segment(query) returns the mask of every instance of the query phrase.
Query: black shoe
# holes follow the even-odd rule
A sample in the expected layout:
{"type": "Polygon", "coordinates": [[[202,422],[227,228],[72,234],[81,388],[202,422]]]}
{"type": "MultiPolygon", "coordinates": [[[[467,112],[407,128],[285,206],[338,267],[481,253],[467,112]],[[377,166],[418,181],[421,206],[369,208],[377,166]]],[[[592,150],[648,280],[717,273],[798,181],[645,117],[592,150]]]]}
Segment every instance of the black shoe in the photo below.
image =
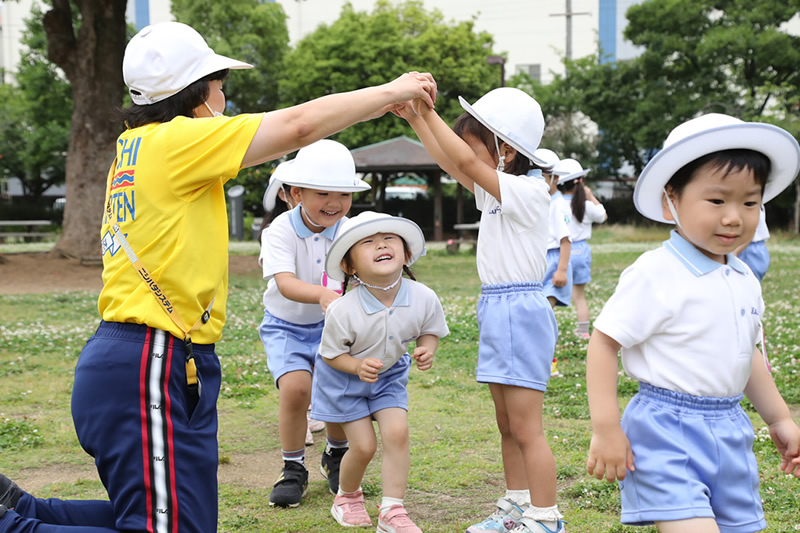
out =
{"type": "Polygon", "coordinates": [[[4,475],[0,474],[0,505],[4,506],[7,509],[14,509],[22,495],[25,494],[23,490],[19,488],[16,484],[4,475]]]}
{"type": "Polygon", "coordinates": [[[294,461],[284,461],[284,467],[281,474],[275,483],[269,498],[269,506],[292,507],[297,507],[306,492],[308,484],[308,472],[305,467],[301,463],[294,461]]]}
{"type": "Polygon", "coordinates": [[[6,514],[7,510],[5,506],[1,505],[0,506],[0,518],[1,518],[6,514]]]}
{"type": "Polygon", "coordinates": [[[342,448],[331,448],[322,453],[320,472],[328,480],[330,492],[335,495],[338,493],[339,485],[339,475],[342,458],[349,448],[346,447],[342,448]]]}

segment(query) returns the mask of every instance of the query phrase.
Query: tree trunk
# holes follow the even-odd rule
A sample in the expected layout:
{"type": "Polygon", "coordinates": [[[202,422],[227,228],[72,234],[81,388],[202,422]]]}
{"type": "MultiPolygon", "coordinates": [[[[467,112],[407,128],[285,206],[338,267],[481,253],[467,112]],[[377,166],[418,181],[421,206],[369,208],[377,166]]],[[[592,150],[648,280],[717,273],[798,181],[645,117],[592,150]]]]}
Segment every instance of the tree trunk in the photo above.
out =
{"type": "Polygon", "coordinates": [[[69,0],[53,0],[53,8],[43,16],[48,42],[48,58],[61,68],[71,83],[74,102],[66,164],[66,201],[62,234],[53,251],[66,256],[94,261],[100,259],[101,251],[99,230],[103,211],[107,172],[114,159],[115,141],[120,132],[119,121],[113,118],[114,110],[121,105],[124,88],[121,65],[126,42],[125,0],[74,0],[80,12],[79,28],[74,28],[69,0]]]}

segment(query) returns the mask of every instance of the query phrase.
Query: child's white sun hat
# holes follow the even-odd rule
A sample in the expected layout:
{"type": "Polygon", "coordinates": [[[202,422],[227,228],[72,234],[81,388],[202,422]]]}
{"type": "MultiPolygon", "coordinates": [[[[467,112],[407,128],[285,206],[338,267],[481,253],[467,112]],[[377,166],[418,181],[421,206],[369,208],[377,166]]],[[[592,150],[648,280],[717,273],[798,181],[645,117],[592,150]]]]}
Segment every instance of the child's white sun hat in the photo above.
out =
{"type": "Polygon", "coordinates": [[[355,169],[355,163],[351,153],[342,143],[328,139],[322,139],[299,150],[295,158],[287,163],[289,172],[282,180],[284,184],[298,187],[329,191],[344,192],[355,192],[367,190],[371,188],[370,184],[357,177],[355,169]]]}
{"type": "Polygon", "coordinates": [[[476,101],[474,105],[470,105],[463,97],[459,96],[459,102],[466,111],[497,136],[538,165],[544,166],[544,162],[534,155],[542,137],[545,123],[540,105],[535,99],[520,89],[509,87],[501,87],[488,92],[476,101]]]}
{"type": "Polygon", "coordinates": [[[745,122],[729,115],[710,113],[687,121],[672,130],[665,141],[662,149],[648,163],[638,178],[633,195],[636,209],[647,218],[664,223],[675,223],[664,218],[662,207],[664,188],[674,174],[688,163],[713,152],[735,149],[747,149],[762,153],[770,160],[771,170],[766,183],[762,200],[765,204],[790,185],[800,170],[800,146],[795,138],[782,128],[767,123],[745,122]]]}
{"type": "Polygon", "coordinates": [[[270,177],[269,182],[264,194],[262,202],[265,210],[268,213],[272,212],[275,208],[279,191],[288,177],[290,170],[290,166],[288,161],[284,161],[277,166],[270,177]]]}
{"type": "Polygon", "coordinates": [[[128,88],[133,103],[139,105],[149,105],[165,99],[179,92],[191,84],[212,73],[227,69],[248,69],[254,67],[250,64],[217,54],[210,48],[202,36],[189,25],[171,21],[146,26],[135,35],[126,46],[122,65],[124,81],[128,88]]]}
{"type": "Polygon", "coordinates": [[[558,185],[560,185],[587,175],[592,169],[583,169],[579,162],[572,158],[566,158],[559,161],[553,169],[553,173],[558,176],[558,185]]]}
{"type": "Polygon", "coordinates": [[[534,157],[538,160],[536,164],[540,166],[546,170],[552,170],[559,161],[558,155],[553,151],[549,149],[545,148],[539,148],[533,153],[534,157]]]}
{"type": "Polygon", "coordinates": [[[377,233],[392,233],[402,237],[411,253],[411,257],[406,264],[410,266],[426,253],[425,241],[423,233],[419,226],[414,222],[408,219],[371,211],[365,211],[349,219],[344,222],[326,255],[325,270],[329,278],[339,281],[344,281],[345,274],[341,267],[342,260],[351,247],[361,240],[377,233]]]}

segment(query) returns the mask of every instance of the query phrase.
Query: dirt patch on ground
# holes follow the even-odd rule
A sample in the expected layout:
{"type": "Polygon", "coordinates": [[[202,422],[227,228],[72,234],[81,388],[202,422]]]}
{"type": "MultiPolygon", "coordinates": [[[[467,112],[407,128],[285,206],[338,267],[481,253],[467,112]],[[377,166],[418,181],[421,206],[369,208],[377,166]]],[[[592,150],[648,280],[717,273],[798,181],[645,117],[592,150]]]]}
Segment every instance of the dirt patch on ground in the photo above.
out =
{"type": "MultiPolygon", "coordinates": [[[[99,291],[102,287],[102,267],[98,265],[82,265],[79,260],[65,258],[53,253],[38,253],[0,254],[0,294],[38,294],[56,292],[85,291],[99,291]]],[[[243,274],[258,269],[257,259],[252,256],[230,255],[230,273],[243,274]]]]}

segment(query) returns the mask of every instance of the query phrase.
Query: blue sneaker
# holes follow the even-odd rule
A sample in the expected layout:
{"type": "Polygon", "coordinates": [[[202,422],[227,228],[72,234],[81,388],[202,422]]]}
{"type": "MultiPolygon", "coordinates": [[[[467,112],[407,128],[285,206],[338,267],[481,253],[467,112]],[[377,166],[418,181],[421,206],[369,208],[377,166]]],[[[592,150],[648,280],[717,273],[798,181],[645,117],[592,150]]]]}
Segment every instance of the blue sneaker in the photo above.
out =
{"type": "Polygon", "coordinates": [[[522,517],[524,510],[517,504],[505,498],[501,497],[496,504],[497,508],[495,512],[482,522],[469,527],[465,533],[482,533],[486,532],[503,533],[508,533],[517,526],[522,517]]]}
{"type": "Polygon", "coordinates": [[[561,520],[558,520],[556,530],[551,530],[540,522],[528,517],[523,517],[514,529],[509,533],[566,533],[565,522],[561,520]]]}

